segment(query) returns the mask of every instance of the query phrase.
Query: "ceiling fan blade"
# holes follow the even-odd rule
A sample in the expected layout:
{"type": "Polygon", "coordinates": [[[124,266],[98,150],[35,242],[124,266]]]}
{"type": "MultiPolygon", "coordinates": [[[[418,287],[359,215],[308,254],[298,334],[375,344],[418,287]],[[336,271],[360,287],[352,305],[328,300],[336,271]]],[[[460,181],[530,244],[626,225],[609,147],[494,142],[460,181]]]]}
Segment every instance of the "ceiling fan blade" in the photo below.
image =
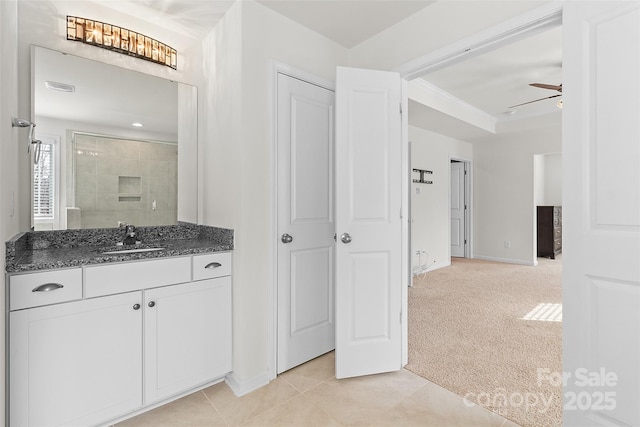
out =
{"type": "Polygon", "coordinates": [[[508,107],[506,108],[514,108],[519,106],[526,105],[531,103],[536,102],[543,100],[549,99],[562,96],[562,94],[556,94],[558,95],[554,95],[547,97],[538,99],[520,104],[508,107]]]}
{"type": "Polygon", "coordinates": [[[530,86],[546,89],[555,90],[559,92],[562,92],[562,84],[558,85],[554,85],[538,83],[531,83],[530,86]]]}

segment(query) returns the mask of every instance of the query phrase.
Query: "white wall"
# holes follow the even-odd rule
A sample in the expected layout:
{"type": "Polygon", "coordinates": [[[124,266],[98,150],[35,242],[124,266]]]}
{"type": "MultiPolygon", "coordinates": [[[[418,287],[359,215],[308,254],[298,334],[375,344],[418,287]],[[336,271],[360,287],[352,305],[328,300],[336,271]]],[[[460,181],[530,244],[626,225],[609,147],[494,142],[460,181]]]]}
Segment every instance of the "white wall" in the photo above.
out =
{"type": "Polygon", "coordinates": [[[541,118],[527,133],[521,133],[516,136],[508,132],[474,144],[474,257],[502,261],[532,265],[537,261],[534,251],[535,228],[534,155],[537,154],[561,151],[561,113],[541,118]],[[511,242],[511,248],[505,248],[505,241],[511,242]]]}
{"type": "MultiPolygon", "coordinates": [[[[27,137],[23,134],[25,129],[11,129],[11,117],[17,116],[18,111],[17,68],[17,0],[5,0],[0,2],[0,68],[0,154],[0,219],[0,264],[5,268],[5,242],[19,231],[18,211],[13,212],[12,199],[21,197],[18,191],[18,136],[27,137]]],[[[0,369],[0,420],[5,420],[5,369],[0,369]]],[[[0,339],[0,366],[5,367],[5,341],[4,336],[6,316],[2,315],[0,321],[0,328],[2,339],[0,339]]],[[[3,279],[0,294],[0,307],[5,307],[5,283],[3,279]]]]}
{"type": "Polygon", "coordinates": [[[534,155],[534,205],[538,206],[544,204],[545,194],[545,163],[543,154],[534,155]]]}
{"type": "Polygon", "coordinates": [[[545,196],[542,203],[549,206],[562,205],[562,154],[560,153],[544,154],[545,166],[544,184],[545,192],[545,196]]]}
{"type": "Polygon", "coordinates": [[[414,270],[420,265],[416,250],[425,250],[428,257],[422,256],[422,262],[434,269],[450,265],[450,225],[449,216],[450,158],[454,158],[466,160],[473,160],[473,147],[470,143],[461,141],[413,126],[409,126],[409,139],[411,143],[411,154],[412,168],[424,169],[433,171],[429,178],[434,184],[422,184],[412,183],[412,263],[414,270]],[[420,193],[415,193],[418,188],[420,193]]]}
{"type": "Polygon", "coordinates": [[[562,205],[562,153],[551,153],[549,154],[540,154],[534,156],[534,202],[536,206],[549,206],[562,205]]]}
{"type": "Polygon", "coordinates": [[[273,352],[271,339],[273,335],[273,267],[275,243],[273,232],[273,171],[272,119],[273,103],[272,92],[272,61],[277,61],[329,80],[335,80],[335,66],[347,64],[346,49],[253,1],[243,1],[234,5],[203,43],[204,66],[202,80],[209,82],[202,105],[206,122],[203,132],[205,170],[204,185],[204,223],[233,228],[235,232],[234,268],[234,372],[231,385],[242,393],[264,384],[272,377],[273,352]]]}

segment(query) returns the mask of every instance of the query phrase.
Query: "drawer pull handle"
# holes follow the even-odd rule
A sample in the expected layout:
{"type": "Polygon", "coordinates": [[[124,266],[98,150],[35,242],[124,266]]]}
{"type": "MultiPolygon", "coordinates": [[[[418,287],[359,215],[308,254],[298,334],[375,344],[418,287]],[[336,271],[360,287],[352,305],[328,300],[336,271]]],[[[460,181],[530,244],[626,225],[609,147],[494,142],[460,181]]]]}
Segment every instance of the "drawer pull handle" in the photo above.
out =
{"type": "Polygon", "coordinates": [[[33,289],[32,292],[47,292],[52,291],[63,288],[63,285],[58,283],[47,283],[39,286],[33,289]]]}
{"type": "Polygon", "coordinates": [[[222,266],[222,264],[218,262],[212,262],[208,264],[203,268],[208,269],[213,269],[218,268],[222,266]]]}
{"type": "Polygon", "coordinates": [[[154,301],[150,301],[148,304],[149,307],[152,308],[155,306],[155,302],[154,301]]]}

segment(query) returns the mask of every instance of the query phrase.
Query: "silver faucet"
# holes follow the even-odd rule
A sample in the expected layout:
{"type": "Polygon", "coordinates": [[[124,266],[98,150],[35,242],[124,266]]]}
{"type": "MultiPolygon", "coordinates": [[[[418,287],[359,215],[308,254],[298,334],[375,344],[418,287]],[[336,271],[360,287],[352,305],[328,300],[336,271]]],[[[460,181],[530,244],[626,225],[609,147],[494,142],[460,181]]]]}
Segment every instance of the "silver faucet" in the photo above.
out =
{"type": "Polygon", "coordinates": [[[124,246],[125,245],[132,245],[136,244],[136,233],[135,226],[134,226],[130,224],[126,224],[124,225],[125,233],[125,237],[123,241],[124,246]]]}

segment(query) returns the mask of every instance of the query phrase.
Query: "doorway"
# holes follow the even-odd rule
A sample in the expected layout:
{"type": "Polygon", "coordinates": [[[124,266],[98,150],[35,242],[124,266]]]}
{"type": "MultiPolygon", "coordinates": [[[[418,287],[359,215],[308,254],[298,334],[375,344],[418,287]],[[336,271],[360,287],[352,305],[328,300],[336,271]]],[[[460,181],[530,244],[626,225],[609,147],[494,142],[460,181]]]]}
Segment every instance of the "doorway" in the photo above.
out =
{"type": "Polygon", "coordinates": [[[470,258],[470,219],[469,210],[471,205],[470,200],[470,162],[456,159],[450,159],[450,186],[449,190],[450,210],[450,243],[451,257],[470,258]]]}

